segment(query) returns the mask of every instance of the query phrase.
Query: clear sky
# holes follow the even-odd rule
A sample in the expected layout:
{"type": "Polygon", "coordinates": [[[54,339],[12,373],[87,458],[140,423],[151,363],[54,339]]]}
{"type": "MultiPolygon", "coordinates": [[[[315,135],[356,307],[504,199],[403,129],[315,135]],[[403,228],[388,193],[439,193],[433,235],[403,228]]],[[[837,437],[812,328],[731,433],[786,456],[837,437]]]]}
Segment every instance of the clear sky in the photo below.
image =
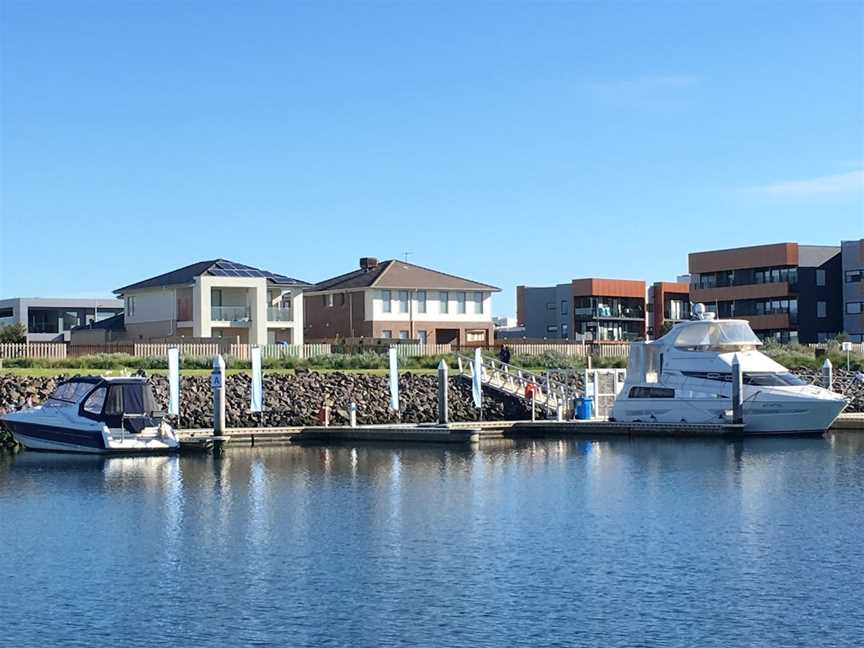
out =
{"type": "Polygon", "coordinates": [[[351,270],[360,256],[397,257],[501,286],[495,314],[515,312],[515,284],[546,285],[584,276],[668,279],[686,271],[688,251],[781,241],[827,244],[864,236],[864,8],[862,2],[685,4],[482,2],[372,3],[208,2],[13,2],[2,0],[2,171],[0,296],[101,296],[122,285],[199,260],[221,257],[314,281],[351,270]]]}

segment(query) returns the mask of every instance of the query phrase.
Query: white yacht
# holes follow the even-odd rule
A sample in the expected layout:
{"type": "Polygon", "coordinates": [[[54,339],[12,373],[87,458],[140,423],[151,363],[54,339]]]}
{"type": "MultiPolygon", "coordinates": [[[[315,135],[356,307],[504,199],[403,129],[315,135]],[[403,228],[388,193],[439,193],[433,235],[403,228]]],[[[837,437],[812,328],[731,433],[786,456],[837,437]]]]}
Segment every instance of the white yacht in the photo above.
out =
{"type": "Polygon", "coordinates": [[[86,376],[79,376],[60,383],[51,396],[42,405],[3,415],[0,419],[16,440],[26,448],[34,450],[105,454],[132,454],[168,452],[179,449],[179,443],[173,430],[155,409],[151,386],[144,377],[106,378],[86,376]]]}
{"type": "Polygon", "coordinates": [[[655,341],[631,344],[625,383],[614,403],[610,419],[618,421],[711,423],[732,422],[732,364],[736,357],[741,368],[744,435],[823,434],[849,402],[842,395],[806,383],[758,350],[761,342],[745,320],[715,320],[713,313],[706,312],[703,304],[695,304],[693,310],[694,319],[678,323],[665,335],[655,341]]]}

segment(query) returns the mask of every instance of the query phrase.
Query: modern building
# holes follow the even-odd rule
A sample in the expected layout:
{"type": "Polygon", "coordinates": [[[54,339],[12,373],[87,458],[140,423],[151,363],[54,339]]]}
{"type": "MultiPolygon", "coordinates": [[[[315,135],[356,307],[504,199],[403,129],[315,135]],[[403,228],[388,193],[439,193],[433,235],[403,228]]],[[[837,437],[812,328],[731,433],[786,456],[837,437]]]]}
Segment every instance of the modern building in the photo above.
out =
{"type": "Polygon", "coordinates": [[[851,342],[864,342],[864,239],[841,242],[841,259],[843,278],[843,329],[848,335],[851,342]]]}
{"type": "Polygon", "coordinates": [[[307,282],[223,259],[217,259],[195,263],[118,289],[114,292],[125,300],[124,323],[129,340],[139,340],[187,337],[198,339],[227,338],[250,344],[271,344],[276,343],[303,344],[303,288],[310,286],[307,282]]]}
{"type": "Polygon", "coordinates": [[[466,344],[489,343],[493,340],[492,307],[492,294],[500,291],[497,287],[397,260],[380,261],[371,257],[363,257],[357,270],[316,283],[305,292],[305,334],[307,339],[399,338],[438,344],[466,344]]]}
{"type": "Polygon", "coordinates": [[[544,287],[536,287],[516,286],[517,326],[523,329],[521,337],[538,340],[545,339],[565,340],[572,339],[573,325],[573,317],[572,313],[573,301],[572,285],[567,283],[544,287]]]}
{"type": "Polygon", "coordinates": [[[690,318],[689,283],[677,281],[679,282],[656,282],[648,288],[647,319],[647,333],[649,338],[655,339],[662,336],[674,323],[690,318]]]}
{"type": "Polygon", "coordinates": [[[813,343],[827,340],[837,335],[843,328],[842,264],[839,246],[802,245],[792,242],[693,253],[689,254],[690,286],[690,300],[695,303],[701,302],[721,317],[746,319],[759,336],[785,342],[813,343]]]}
{"type": "Polygon", "coordinates": [[[563,339],[607,341],[632,340],[645,338],[646,332],[646,290],[644,281],[592,278],[575,279],[569,283],[546,287],[516,286],[517,323],[525,329],[524,336],[529,339],[563,339]]]}
{"type": "Polygon", "coordinates": [[[123,311],[123,302],[116,299],[29,298],[13,298],[0,300],[0,326],[22,323],[27,327],[27,342],[68,341],[72,328],[109,318],[123,311]]]}

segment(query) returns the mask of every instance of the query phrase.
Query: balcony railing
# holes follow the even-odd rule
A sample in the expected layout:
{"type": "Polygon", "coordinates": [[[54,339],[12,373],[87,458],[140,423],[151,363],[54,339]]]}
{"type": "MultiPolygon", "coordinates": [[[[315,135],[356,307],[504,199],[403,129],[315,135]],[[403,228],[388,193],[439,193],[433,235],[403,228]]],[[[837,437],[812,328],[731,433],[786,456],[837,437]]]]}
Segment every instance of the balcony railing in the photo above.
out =
{"type": "Polygon", "coordinates": [[[268,321],[277,322],[288,322],[293,320],[293,311],[291,308],[273,307],[272,306],[268,308],[267,317],[268,321]]]}
{"type": "Polygon", "coordinates": [[[211,320],[216,321],[234,321],[247,320],[251,318],[251,309],[247,306],[211,306],[211,320]]]}
{"type": "Polygon", "coordinates": [[[645,318],[644,311],[640,311],[632,309],[625,309],[620,311],[610,308],[597,308],[583,307],[581,308],[574,308],[574,315],[578,318],[603,319],[627,319],[640,320],[645,318]]]}

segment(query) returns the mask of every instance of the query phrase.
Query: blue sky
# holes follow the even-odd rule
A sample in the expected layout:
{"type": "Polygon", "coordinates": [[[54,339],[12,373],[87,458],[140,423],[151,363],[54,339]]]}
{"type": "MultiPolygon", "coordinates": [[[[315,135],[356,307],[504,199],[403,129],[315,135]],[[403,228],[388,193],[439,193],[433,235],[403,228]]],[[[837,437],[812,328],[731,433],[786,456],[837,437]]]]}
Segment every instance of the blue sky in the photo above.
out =
{"type": "Polygon", "coordinates": [[[17,2],[2,1],[0,296],[99,296],[130,282],[198,260],[221,257],[314,281],[353,269],[359,256],[399,257],[501,286],[495,313],[513,314],[515,284],[545,285],[583,276],[667,279],[686,271],[688,251],[790,240],[825,245],[864,235],[864,9],[860,3],[624,4],[443,2],[439,3],[17,2]]]}

